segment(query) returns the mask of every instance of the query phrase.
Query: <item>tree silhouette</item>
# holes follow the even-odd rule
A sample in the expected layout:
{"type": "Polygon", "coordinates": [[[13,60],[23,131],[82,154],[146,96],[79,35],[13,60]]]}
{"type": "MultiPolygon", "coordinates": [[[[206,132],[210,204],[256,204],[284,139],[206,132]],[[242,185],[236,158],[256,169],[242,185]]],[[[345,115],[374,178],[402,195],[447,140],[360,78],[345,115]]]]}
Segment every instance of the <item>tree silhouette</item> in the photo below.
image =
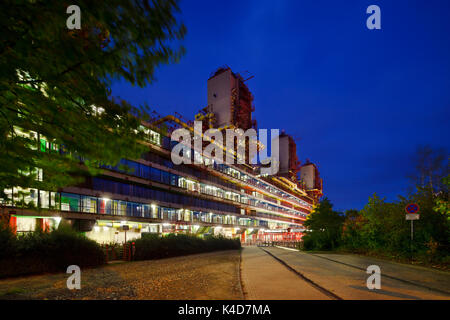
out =
{"type": "Polygon", "coordinates": [[[120,99],[112,97],[110,87],[114,79],[121,79],[142,87],[153,81],[155,68],[162,64],[174,63],[183,55],[184,49],[178,42],[184,37],[186,30],[176,17],[178,0],[128,1],[109,0],[87,1],[76,1],[81,10],[81,30],[68,30],[66,26],[66,9],[72,3],[65,1],[16,1],[4,0],[0,6],[0,25],[2,36],[0,47],[0,128],[0,198],[5,196],[4,189],[15,187],[30,187],[51,190],[79,181],[82,174],[97,174],[101,164],[115,165],[122,157],[137,158],[145,149],[138,141],[146,135],[139,125],[147,116],[147,106],[135,107],[120,99]],[[44,179],[36,179],[40,171],[44,179]]]}

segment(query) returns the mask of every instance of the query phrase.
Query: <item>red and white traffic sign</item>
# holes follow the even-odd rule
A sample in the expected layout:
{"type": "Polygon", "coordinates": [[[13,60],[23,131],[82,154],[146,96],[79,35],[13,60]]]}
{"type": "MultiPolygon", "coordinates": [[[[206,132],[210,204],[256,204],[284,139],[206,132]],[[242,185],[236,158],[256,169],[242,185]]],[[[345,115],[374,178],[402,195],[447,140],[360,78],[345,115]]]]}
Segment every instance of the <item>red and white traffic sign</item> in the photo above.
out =
{"type": "Polygon", "coordinates": [[[405,211],[410,214],[414,214],[418,213],[419,209],[419,205],[415,203],[411,203],[409,204],[405,207],[405,211]]]}
{"type": "Polygon", "coordinates": [[[407,212],[406,216],[406,220],[418,220],[420,216],[419,217],[418,211],[419,213],[419,205],[415,203],[410,203],[405,207],[405,211],[407,212]]]}

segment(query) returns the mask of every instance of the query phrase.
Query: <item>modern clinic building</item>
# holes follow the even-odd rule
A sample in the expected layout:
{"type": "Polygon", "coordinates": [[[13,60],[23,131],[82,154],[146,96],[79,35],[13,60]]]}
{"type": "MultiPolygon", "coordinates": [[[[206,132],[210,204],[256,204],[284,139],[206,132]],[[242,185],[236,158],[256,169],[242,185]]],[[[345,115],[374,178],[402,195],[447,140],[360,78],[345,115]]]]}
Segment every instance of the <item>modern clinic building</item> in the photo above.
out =
{"type": "MultiPolygon", "coordinates": [[[[297,158],[295,140],[283,132],[279,138],[279,171],[275,176],[260,175],[261,165],[240,164],[226,165],[205,158],[202,164],[187,164],[175,165],[171,160],[171,150],[176,142],[170,140],[170,133],[178,127],[193,128],[193,121],[184,121],[180,115],[161,117],[154,113],[154,118],[148,123],[143,124],[146,128],[148,135],[145,143],[149,150],[138,160],[124,159],[120,162],[132,170],[120,170],[124,166],[106,167],[101,175],[87,178],[82,184],[63,188],[57,192],[33,189],[26,190],[21,206],[3,200],[3,214],[16,233],[31,232],[37,229],[46,230],[57,227],[63,221],[100,243],[121,242],[139,237],[144,233],[163,233],[221,234],[228,237],[240,237],[242,242],[261,240],[299,240],[304,230],[303,223],[322,194],[322,182],[316,165],[309,162],[301,166],[297,158]]],[[[202,121],[204,128],[241,128],[245,130],[256,127],[256,121],[252,119],[253,97],[242,77],[232,72],[230,68],[224,67],[218,69],[208,80],[208,106],[195,115],[196,120],[202,121]]],[[[40,150],[46,153],[56,147],[49,142],[40,138],[40,150]]],[[[6,190],[13,198],[18,190],[6,190]]]]}

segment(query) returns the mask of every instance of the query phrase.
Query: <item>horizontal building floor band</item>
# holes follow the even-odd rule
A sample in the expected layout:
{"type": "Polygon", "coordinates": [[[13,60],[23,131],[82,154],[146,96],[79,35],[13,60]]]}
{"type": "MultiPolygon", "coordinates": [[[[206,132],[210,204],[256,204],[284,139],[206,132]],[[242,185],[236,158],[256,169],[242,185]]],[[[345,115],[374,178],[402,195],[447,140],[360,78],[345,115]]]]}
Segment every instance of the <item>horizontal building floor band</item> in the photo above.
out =
{"type": "MultiPolygon", "coordinates": [[[[191,188],[195,191],[195,184],[199,192],[216,196],[218,192],[224,193],[225,199],[228,193],[229,195],[228,199],[232,199],[236,196],[242,196],[262,202],[268,201],[267,205],[277,207],[288,212],[291,210],[296,210],[302,212],[301,210],[306,210],[305,214],[310,212],[312,204],[303,201],[299,206],[300,210],[288,206],[282,205],[286,200],[278,194],[273,194],[269,197],[261,194],[261,198],[246,193],[242,193],[242,188],[240,188],[234,183],[227,182],[209,174],[205,171],[199,171],[196,175],[192,175],[192,168],[177,166],[169,168],[164,168],[164,166],[152,163],[150,165],[148,161],[140,160],[135,161],[123,159],[119,164],[125,166],[130,170],[119,169],[119,166],[114,167],[108,166],[108,169],[126,174],[163,183],[169,185],[182,187],[187,189],[191,188]],[[214,184],[209,186],[211,190],[206,190],[208,182],[214,184]],[[186,173],[190,176],[185,177],[186,173]],[[214,185],[218,183],[219,187],[214,185]],[[198,178],[201,182],[196,181],[198,178]],[[196,180],[189,180],[190,178],[196,180]],[[221,189],[225,187],[227,189],[221,189]]],[[[248,187],[248,179],[241,181],[241,186],[248,187]]],[[[162,162],[167,165],[167,161],[162,162]]]]}
{"type": "Polygon", "coordinates": [[[178,188],[183,192],[189,191],[189,195],[202,196],[215,201],[219,200],[232,205],[246,206],[269,211],[273,211],[285,216],[304,220],[311,209],[304,209],[298,210],[284,206],[279,203],[275,204],[271,202],[275,200],[267,200],[267,197],[258,197],[255,195],[244,193],[240,191],[236,192],[188,179],[168,172],[166,178],[161,172],[159,177],[153,176],[145,178],[135,174],[131,175],[128,173],[118,173],[112,172],[105,172],[105,176],[114,178],[124,180],[128,183],[133,182],[145,185],[148,185],[148,179],[154,182],[151,184],[165,189],[178,188]]]}
{"type": "Polygon", "coordinates": [[[11,216],[10,223],[15,233],[20,234],[34,232],[39,230],[44,231],[49,231],[53,229],[57,229],[60,225],[70,226],[76,231],[84,233],[87,237],[100,243],[107,244],[121,243],[140,238],[146,234],[162,234],[179,233],[195,235],[200,237],[209,235],[222,236],[229,238],[240,238],[241,242],[252,241],[299,241],[304,234],[298,230],[292,231],[288,229],[270,230],[262,228],[241,226],[211,225],[205,224],[201,222],[193,224],[181,224],[178,222],[146,222],[133,220],[113,220],[103,216],[104,219],[92,220],[82,220],[74,218],[25,215],[20,215],[16,214],[11,216]]]}
{"type": "MultiPolygon", "coordinates": [[[[214,193],[213,187],[205,185],[200,188],[193,188],[194,181],[187,181],[186,186],[166,185],[152,182],[150,189],[148,181],[141,178],[132,177],[122,174],[111,172],[112,177],[121,181],[114,181],[103,178],[93,178],[93,183],[89,187],[97,191],[147,198],[153,198],[158,201],[169,201],[172,203],[180,203],[180,201],[176,201],[172,192],[175,192],[195,199],[189,200],[184,200],[182,204],[187,204],[187,202],[196,202],[203,200],[219,203],[224,209],[226,205],[228,209],[221,211],[237,212],[230,208],[241,208],[268,213],[277,216],[282,216],[287,218],[296,219],[303,221],[306,220],[307,214],[290,210],[292,212],[287,212],[287,210],[281,207],[272,205],[268,203],[263,199],[259,199],[253,196],[244,196],[236,194],[227,194],[225,191],[220,194],[214,193]],[[154,187],[163,189],[160,191],[152,191],[154,187]],[[163,195],[165,199],[170,196],[171,200],[163,200],[163,195]],[[166,197],[164,192],[171,192],[166,197]],[[138,185],[132,184],[137,183],[138,185]]],[[[64,188],[64,190],[71,190],[71,188],[64,188]]],[[[214,210],[218,209],[211,204],[214,210]]]]}
{"type": "MultiPolygon", "coordinates": [[[[69,212],[72,217],[90,219],[95,215],[95,220],[104,215],[115,217],[129,217],[138,218],[150,221],[160,222],[165,221],[177,221],[187,223],[196,222],[200,222],[216,224],[223,224],[260,227],[277,226],[275,225],[299,227],[295,224],[268,216],[261,217],[255,216],[251,216],[190,210],[190,209],[164,207],[156,204],[149,204],[89,196],[77,194],[61,193],[60,197],[56,200],[54,210],[48,210],[42,209],[38,212],[48,212],[48,215],[55,216],[69,212]]],[[[28,209],[12,208],[9,213],[22,212],[27,212],[28,215],[36,215],[36,209],[28,209]]]]}
{"type": "MultiPolygon", "coordinates": [[[[218,164],[213,162],[207,166],[201,165],[194,165],[198,168],[206,169],[211,173],[220,173],[230,177],[233,182],[243,183],[251,186],[270,196],[276,195],[280,197],[285,201],[291,202],[293,205],[297,205],[309,207],[313,200],[310,196],[306,196],[308,202],[300,198],[304,195],[294,195],[279,188],[264,180],[264,178],[259,178],[246,171],[242,170],[237,167],[224,164],[218,164]]],[[[151,152],[144,155],[144,159],[149,161],[156,162],[164,166],[171,168],[182,168],[173,164],[168,158],[170,158],[170,139],[162,136],[163,140],[168,140],[168,143],[163,143],[163,147],[153,145],[149,143],[149,147],[165,155],[166,159],[161,156],[151,152]]],[[[183,171],[191,169],[196,170],[190,167],[183,166],[183,171]]]]}
{"type": "Polygon", "coordinates": [[[210,226],[246,227],[259,228],[266,228],[269,226],[257,222],[259,221],[248,218],[231,219],[230,217],[204,212],[200,213],[182,209],[183,212],[159,213],[153,217],[150,215],[146,216],[116,215],[86,212],[50,210],[42,210],[38,213],[32,209],[19,208],[11,207],[7,207],[7,212],[12,216],[24,216],[39,218],[60,218],[84,220],[97,220],[108,219],[116,221],[134,221],[142,223],[173,223],[190,225],[195,224],[210,226]],[[190,220],[187,220],[187,216],[190,216],[190,220]]]}
{"type": "MultiPolygon", "coordinates": [[[[165,193],[157,190],[143,190],[152,192],[149,194],[140,194],[144,198],[129,196],[128,191],[124,196],[113,192],[106,192],[103,190],[114,191],[107,188],[110,185],[117,185],[117,182],[105,180],[105,185],[97,191],[90,189],[74,187],[65,188],[68,192],[57,193],[34,189],[30,189],[27,195],[19,199],[26,205],[38,208],[49,208],[66,211],[96,213],[129,216],[138,216],[143,217],[148,216],[152,205],[174,209],[187,209],[197,212],[213,212],[225,216],[247,217],[259,220],[302,225],[301,221],[279,216],[278,215],[255,210],[250,211],[231,206],[224,208],[232,208],[233,211],[216,210],[224,207],[213,201],[198,201],[200,200],[188,195],[181,197],[176,197],[172,194],[165,193]]],[[[118,184],[124,188],[128,188],[133,187],[133,191],[137,191],[134,186],[124,185],[118,184]]]]}
{"type": "MultiPolygon", "coordinates": [[[[72,199],[73,206],[69,208],[72,211],[78,211],[89,212],[93,210],[87,202],[86,197],[89,198],[97,199],[98,212],[115,215],[146,216],[151,212],[151,206],[154,205],[159,210],[175,210],[186,209],[195,212],[211,212],[218,216],[234,216],[240,219],[248,219],[257,220],[264,224],[268,221],[291,224],[297,227],[302,225],[301,221],[255,211],[253,215],[245,215],[243,211],[236,212],[219,210],[215,207],[209,207],[202,205],[197,206],[196,203],[189,202],[180,204],[172,198],[168,199],[164,198],[156,198],[148,205],[148,198],[138,198],[140,197],[121,199],[119,194],[102,192],[103,197],[93,197],[89,195],[85,195],[90,190],[77,189],[82,193],[76,192],[71,194],[67,193],[60,193],[72,199]],[[124,211],[123,208],[123,202],[132,204],[124,211]],[[114,198],[117,198],[110,203],[108,201],[114,198]],[[116,202],[121,201],[122,207],[116,202]]],[[[67,209],[68,207],[61,204],[61,211],[67,209]]],[[[191,198],[186,199],[191,200],[191,198]]]]}

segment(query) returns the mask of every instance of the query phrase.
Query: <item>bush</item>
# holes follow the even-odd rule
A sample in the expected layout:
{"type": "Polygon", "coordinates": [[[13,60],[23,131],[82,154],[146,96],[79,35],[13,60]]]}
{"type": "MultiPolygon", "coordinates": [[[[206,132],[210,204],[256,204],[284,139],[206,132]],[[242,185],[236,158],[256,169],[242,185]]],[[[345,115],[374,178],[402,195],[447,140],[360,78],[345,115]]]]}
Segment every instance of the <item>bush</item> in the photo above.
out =
{"type": "Polygon", "coordinates": [[[170,234],[166,236],[161,236],[156,234],[144,235],[141,239],[133,240],[136,249],[134,257],[135,260],[146,260],[163,258],[191,254],[215,251],[222,250],[239,249],[241,246],[239,239],[229,239],[222,237],[209,236],[203,239],[196,236],[183,234],[170,234]]]}
{"type": "Polygon", "coordinates": [[[326,232],[317,231],[313,231],[308,233],[302,238],[302,246],[303,250],[310,251],[325,251],[334,250],[336,247],[333,241],[326,232]]]}
{"type": "Polygon", "coordinates": [[[333,206],[327,198],[323,198],[303,225],[310,231],[302,238],[304,250],[333,250],[338,247],[341,239],[341,232],[343,223],[345,219],[342,213],[332,210],[333,206]]]}
{"type": "Polygon", "coordinates": [[[15,246],[16,248],[16,238],[9,226],[4,224],[0,222],[0,260],[5,259],[3,258],[10,256],[14,251],[15,246]]]}
{"type": "Polygon", "coordinates": [[[399,201],[387,202],[375,194],[363,208],[347,218],[344,224],[342,239],[342,248],[355,252],[380,255],[397,259],[411,259],[430,264],[445,264],[446,259],[450,254],[450,222],[445,215],[434,210],[437,200],[435,195],[429,189],[420,189],[406,198],[400,197],[399,201]],[[420,220],[414,222],[414,238],[412,245],[410,238],[411,226],[410,221],[405,220],[405,206],[409,203],[418,203],[420,207],[420,220]]]}
{"type": "Polygon", "coordinates": [[[81,268],[98,266],[105,263],[105,259],[104,254],[101,248],[97,243],[74,231],[69,229],[61,229],[52,231],[47,233],[41,232],[36,232],[17,236],[17,239],[9,230],[9,234],[5,227],[0,227],[0,240],[6,240],[0,244],[0,277],[4,277],[49,272],[65,272],[69,265],[76,265],[81,268]]]}

